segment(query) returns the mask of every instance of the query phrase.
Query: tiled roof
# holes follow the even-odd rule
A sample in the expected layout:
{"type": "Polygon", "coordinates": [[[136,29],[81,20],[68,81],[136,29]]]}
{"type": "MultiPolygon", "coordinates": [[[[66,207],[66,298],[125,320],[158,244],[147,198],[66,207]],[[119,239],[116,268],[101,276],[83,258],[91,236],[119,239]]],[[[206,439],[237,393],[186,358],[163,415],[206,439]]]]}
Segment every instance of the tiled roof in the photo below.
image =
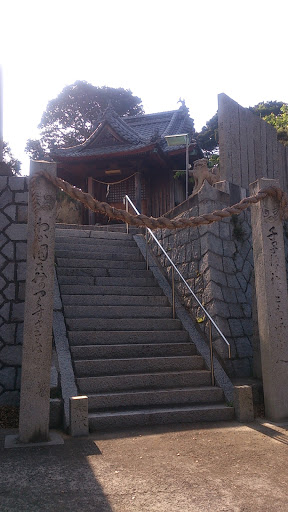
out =
{"type": "Polygon", "coordinates": [[[55,157],[63,157],[80,159],[84,157],[88,159],[92,159],[94,157],[104,157],[108,155],[117,155],[129,153],[142,153],[151,150],[155,146],[151,143],[149,147],[147,144],[139,143],[140,144],[115,145],[111,146],[99,147],[88,148],[83,151],[73,151],[73,148],[69,148],[69,151],[59,150],[52,155],[55,157]]]}
{"type": "Polygon", "coordinates": [[[76,146],[55,151],[53,155],[55,159],[70,158],[88,158],[118,153],[143,152],[147,147],[147,150],[152,149],[155,144],[164,152],[176,151],[184,146],[168,147],[164,137],[170,135],[184,133],[189,133],[191,138],[193,131],[193,121],[189,116],[188,110],[183,104],[178,110],[135,116],[131,117],[127,116],[121,117],[109,106],[98,121],[95,130],[87,140],[82,144],[76,146]]]}

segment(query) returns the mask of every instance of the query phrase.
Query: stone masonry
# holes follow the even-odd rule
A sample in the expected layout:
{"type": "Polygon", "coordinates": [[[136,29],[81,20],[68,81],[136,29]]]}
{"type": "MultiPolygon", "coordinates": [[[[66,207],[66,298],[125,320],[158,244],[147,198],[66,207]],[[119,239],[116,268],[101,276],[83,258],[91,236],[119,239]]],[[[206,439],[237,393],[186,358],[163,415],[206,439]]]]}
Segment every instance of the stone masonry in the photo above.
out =
{"type": "Polygon", "coordinates": [[[26,265],[26,248],[28,185],[28,179],[24,177],[0,176],[0,405],[9,404],[18,404],[19,396],[22,350],[24,303],[24,292],[26,265]]]}
{"type": "MultiPolygon", "coordinates": [[[[157,230],[155,234],[190,286],[206,309],[223,333],[231,345],[231,360],[228,359],[227,345],[213,329],[213,345],[224,364],[229,377],[247,377],[253,374],[253,344],[252,335],[253,331],[252,312],[253,264],[251,235],[250,212],[247,210],[239,216],[235,216],[210,225],[174,231],[166,230],[157,230]]],[[[223,182],[218,185],[221,190],[213,188],[206,181],[199,194],[189,199],[190,209],[182,213],[181,216],[190,217],[212,212],[217,209],[221,209],[240,200],[244,190],[234,185],[231,195],[228,182],[223,182]]],[[[183,297],[185,306],[191,311],[192,317],[197,319],[198,324],[208,337],[209,326],[201,310],[183,283],[176,276],[175,280],[177,292],[183,297]]],[[[165,257],[160,254],[160,249],[154,247],[154,251],[158,256],[160,262],[166,266],[169,279],[171,279],[171,266],[165,257]]]]}
{"type": "MultiPolygon", "coordinates": [[[[231,344],[232,359],[228,361],[228,353],[225,343],[213,332],[214,346],[230,376],[244,377],[254,375],[261,378],[261,366],[254,293],[254,277],[250,217],[250,213],[248,209],[242,214],[211,225],[174,231],[158,230],[156,234],[165,249],[231,344]]],[[[0,405],[9,404],[18,404],[19,396],[22,350],[25,276],[26,268],[26,234],[28,187],[28,178],[0,176],[0,405]]],[[[246,193],[239,187],[227,182],[220,182],[214,188],[206,183],[198,194],[188,200],[188,210],[181,213],[178,206],[170,215],[196,216],[226,207],[239,201],[246,193]]],[[[176,285],[180,295],[184,295],[184,302],[201,329],[208,335],[208,325],[199,308],[176,277],[176,285]]],[[[161,262],[165,264],[169,278],[171,277],[171,267],[165,263],[163,256],[154,248],[161,262]]],[[[286,259],[288,262],[288,244],[286,244],[286,259]]],[[[287,238],[288,228],[285,232],[287,238]]]]}

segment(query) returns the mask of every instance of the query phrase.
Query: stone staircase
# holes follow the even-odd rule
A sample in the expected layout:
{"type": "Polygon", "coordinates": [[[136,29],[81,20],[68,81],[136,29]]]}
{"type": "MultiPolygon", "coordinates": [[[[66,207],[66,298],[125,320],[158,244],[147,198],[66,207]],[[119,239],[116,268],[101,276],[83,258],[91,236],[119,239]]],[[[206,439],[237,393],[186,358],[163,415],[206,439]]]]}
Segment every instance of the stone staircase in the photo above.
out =
{"type": "Polygon", "coordinates": [[[229,420],[233,418],[234,409],[225,405],[221,388],[211,386],[211,375],[179,320],[172,318],[172,308],[150,271],[146,270],[146,264],[131,234],[90,229],[65,229],[57,227],[56,232],[56,246],[57,272],[77,386],[80,395],[87,395],[89,399],[89,427],[90,431],[130,426],[188,422],[229,420]]]}

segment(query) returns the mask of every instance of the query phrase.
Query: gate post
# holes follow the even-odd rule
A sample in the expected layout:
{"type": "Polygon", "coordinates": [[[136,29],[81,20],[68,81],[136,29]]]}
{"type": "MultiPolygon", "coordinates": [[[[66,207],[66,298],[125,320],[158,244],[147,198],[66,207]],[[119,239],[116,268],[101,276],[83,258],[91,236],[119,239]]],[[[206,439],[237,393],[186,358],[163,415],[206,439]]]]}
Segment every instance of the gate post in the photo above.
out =
{"type": "MultiPolygon", "coordinates": [[[[24,326],[22,365],[19,430],[19,441],[23,443],[49,441],[50,384],[52,344],[53,302],[54,284],[54,253],[56,209],[56,188],[43,177],[39,176],[35,192],[36,216],[33,207],[31,185],[29,189],[27,243],[27,259],[24,326]]],[[[56,177],[57,163],[30,161],[30,177],[39,170],[45,170],[56,177]]]]}
{"type": "MultiPolygon", "coordinates": [[[[270,196],[251,206],[251,214],[256,293],[262,368],[265,408],[267,417],[274,421],[288,419],[288,306],[287,281],[282,221],[280,217],[279,202],[270,196]]],[[[250,185],[250,194],[257,194],[261,188],[269,186],[279,186],[278,180],[261,178],[250,185]]]]}

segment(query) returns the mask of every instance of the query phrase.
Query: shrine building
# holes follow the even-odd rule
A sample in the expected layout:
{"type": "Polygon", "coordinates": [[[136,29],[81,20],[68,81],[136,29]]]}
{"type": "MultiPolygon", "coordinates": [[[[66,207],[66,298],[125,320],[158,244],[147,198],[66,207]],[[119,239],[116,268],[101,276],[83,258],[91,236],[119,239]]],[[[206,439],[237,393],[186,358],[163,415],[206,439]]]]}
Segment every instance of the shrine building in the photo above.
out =
{"type": "MultiPolygon", "coordinates": [[[[141,213],[155,217],[161,216],[185,200],[185,173],[179,178],[175,178],[175,172],[186,169],[186,145],[168,146],[165,137],[171,135],[188,134],[189,140],[188,151],[190,164],[203,157],[202,151],[193,138],[194,132],[194,125],[187,108],[183,102],[178,110],[142,115],[120,117],[114,110],[112,106],[108,107],[99,119],[94,131],[85,142],[73,147],[59,149],[53,153],[53,158],[58,162],[58,176],[89,193],[99,200],[108,202],[112,206],[118,208],[124,208],[123,197],[127,194],[141,213]]],[[[83,224],[106,223],[106,216],[85,211],[83,215],[83,224]]]]}

